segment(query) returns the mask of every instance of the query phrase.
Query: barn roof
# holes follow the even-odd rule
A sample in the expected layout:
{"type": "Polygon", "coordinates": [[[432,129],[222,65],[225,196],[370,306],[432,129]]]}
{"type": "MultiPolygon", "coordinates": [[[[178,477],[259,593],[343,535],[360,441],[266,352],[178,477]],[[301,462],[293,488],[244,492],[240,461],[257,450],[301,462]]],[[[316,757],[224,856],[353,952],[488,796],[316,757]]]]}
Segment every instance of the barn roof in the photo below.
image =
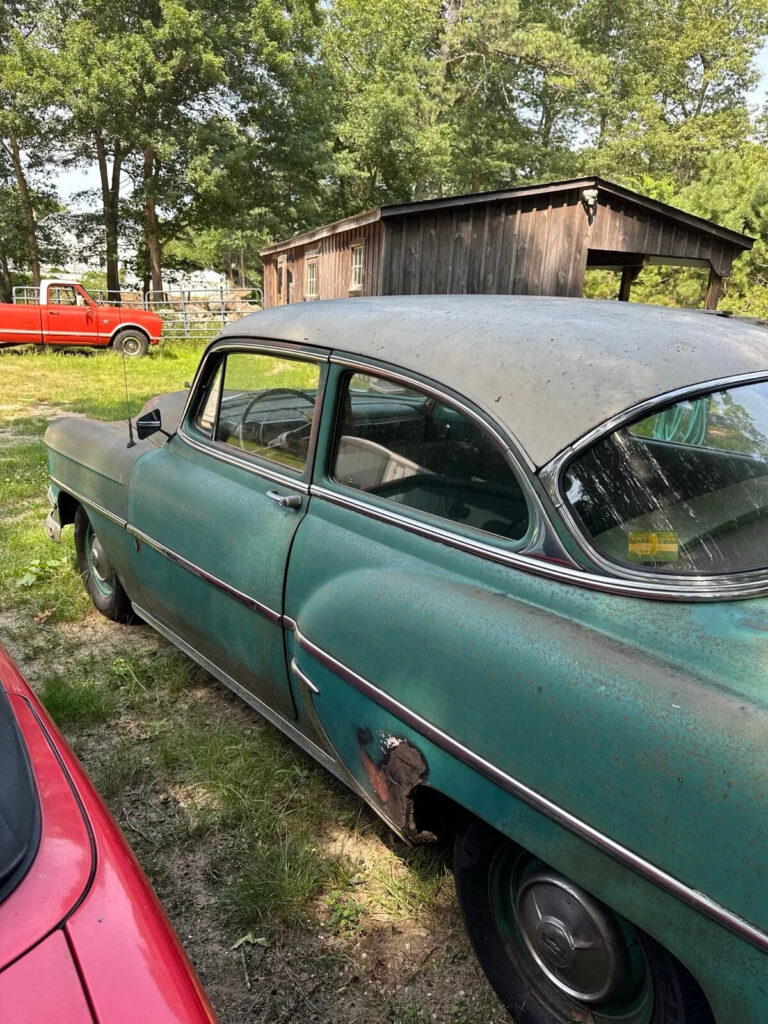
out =
{"type": "Polygon", "coordinates": [[[754,240],[751,236],[720,226],[709,220],[688,213],[677,208],[596,176],[592,176],[532,185],[521,185],[506,189],[385,205],[335,222],[270,245],[259,251],[263,257],[287,249],[312,243],[325,237],[375,222],[451,208],[457,208],[512,199],[543,197],[573,190],[596,188],[606,194],[622,200],[668,220],[674,220],[687,227],[718,238],[743,250],[751,249],[754,240]]]}
{"type": "Polygon", "coordinates": [[[444,384],[475,402],[512,432],[533,465],[543,466],[567,446],[615,414],[656,395],[711,380],[768,370],[768,331],[756,324],[697,311],[582,299],[497,295],[437,296],[424,295],[344,299],[287,305],[259,312],[227,325],[222,335],[287,340],[389,362],[444,384]]]}

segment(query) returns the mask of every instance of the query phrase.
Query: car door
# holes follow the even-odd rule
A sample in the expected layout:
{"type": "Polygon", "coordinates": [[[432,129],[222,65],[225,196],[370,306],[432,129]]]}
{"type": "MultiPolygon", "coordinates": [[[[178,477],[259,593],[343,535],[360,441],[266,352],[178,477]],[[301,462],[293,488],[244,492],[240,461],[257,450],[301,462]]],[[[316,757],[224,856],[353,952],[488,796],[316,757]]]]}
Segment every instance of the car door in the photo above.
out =
{"type": "Polygon", "coordinates": [[[70,345],[87,341],[96,341],[98,334],[98,324],[94,309],[81,293],[73,285],[55,285],[48,288],[47,302],[42,308],[45,344],[70,345]]]}
{"type": "Polygon", "coordinates": [[[531,483],[491,422],[454,397],[414,379],[341,355],[332,367],[312,488],[311,509],[298,531],[291,555],[286,590],[286,614],[296,625],[288,640],[290,665],[302,703],[319,721],[331,752],[396,828],[407,829],[407,814],[398,796],[406,777],[412,781],[438,769],[414,753],[404,775],[392,752],[407,738],[424,749],[438,731],[506,766],[510,759],[509,734],[526,709],[510,689],[510,669],[531,645],[529,637],[534,626],[545,636],[545,623],[534,623],[530,604],[549,583],[509,567],[524,549],[546,558],[562,557],[562,550],[543,524],[531,483]],[[405,725],[415,719],[425,725],[421,736],[405,725]],[[393,770],[389,778],[381,777],[385,765],[393,770]],[[403,719],[393,708],[408,709],[403,719]]]}
{"type": "Polygon", "coordinates": [[[305,350],[226,342],[215,347],[204,362],[195,383],[181,428],[163,448],[139,458],[130,481],[128,517],[137,538],[137,573],[142,589],[142,612],[160,629],[233,682],[289,719],[296,715],[286,671],[282,623],[284,578],[291,542],[306,509],[317,417],[326,367],[324,354],[305,350]]]}

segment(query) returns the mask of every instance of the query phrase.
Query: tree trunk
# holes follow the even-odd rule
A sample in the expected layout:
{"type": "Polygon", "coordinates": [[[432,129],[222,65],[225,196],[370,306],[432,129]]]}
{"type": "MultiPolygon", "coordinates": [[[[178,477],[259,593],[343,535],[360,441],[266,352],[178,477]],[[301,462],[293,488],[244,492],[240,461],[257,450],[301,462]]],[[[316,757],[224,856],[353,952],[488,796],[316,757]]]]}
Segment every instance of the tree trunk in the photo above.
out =
{"type": "Polygon", "coordinates": [[[29,262],[34,288],[40,288],[41,274],[37,241],[36,226],[33,203],[21,161],[19,145],[16,136],[11,137],[12,160],[18,186],[26,231],[29,262]]]}
{"type": "Polygon", "coordinates": [[[110,302],[114,301],[119,303],[120,297],[119,267],[118,259],[119,213],[119,202],[121,169],[124,156],[119,139],[115,141],[114,146],[111,181],[108,168],[106,146],[102,133],[99,128],[94,136],[101,182],[104,221],[106,240],[106,263],[107,287],[110,302]]]}
{"type": "Polygon", "coordinates": [[[13,287],[12,280],[5,250],[2,244],[2,240],[0,240],[0,297],[4,303],[13,303],[13,287]]]}
{"type": "Polygon", "coordinates": [[[144,153],[144,194],[145,234],[151,282],[152,299],[161,299],[163,290],[162,279],[162,248],[159,235],[159,223],[156,210],[156,203],[153,191],[155,170],[155,155],[153,149],[146,149],[144,153]]]}

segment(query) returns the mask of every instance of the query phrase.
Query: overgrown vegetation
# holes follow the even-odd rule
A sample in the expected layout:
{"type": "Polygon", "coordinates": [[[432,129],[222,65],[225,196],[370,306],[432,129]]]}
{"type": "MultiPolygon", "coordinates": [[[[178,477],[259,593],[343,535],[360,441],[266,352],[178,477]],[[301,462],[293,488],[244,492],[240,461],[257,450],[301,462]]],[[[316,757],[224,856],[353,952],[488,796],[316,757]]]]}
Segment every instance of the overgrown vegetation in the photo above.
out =
{"type": "MultiPolygon", "coordinates": [[[[91,608],[76,570],[70,528],[58,549],[44,535],[46,468],[41,438],[49,418],[68,410],[109,417],[121,416],[122,363],[108,352],[88,357],[60,352],[22,353],[0,350],[0,376],[5,386],[0,403],[0,634],[82,760],[140,859],[194,963],[224,1024],[246,1021],[390,1024],[428,1019],[439,1024],[501,1024],[506,1020],[480,973],[461,930],[444,850],[406,850],[366,808],[295,746],[146,626],[121,626],[106,621],[91,608]]],[[[170,345],[129,366],[130,405],[134,412],[155,392],[178,388],[191,375],[199,354],[192,346],[170,345]]]]}

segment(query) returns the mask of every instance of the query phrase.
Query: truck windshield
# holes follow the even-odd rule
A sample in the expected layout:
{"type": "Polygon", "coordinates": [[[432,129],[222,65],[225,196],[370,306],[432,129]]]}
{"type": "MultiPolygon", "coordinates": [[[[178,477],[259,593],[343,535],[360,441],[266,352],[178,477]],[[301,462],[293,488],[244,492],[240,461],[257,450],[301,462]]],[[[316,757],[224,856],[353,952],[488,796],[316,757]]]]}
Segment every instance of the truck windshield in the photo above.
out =
{"type": "Polygon", "coordinates": [[[768,566],[768,381],[722,390],[677,403],[613,432],[577,457],[566,470],[564,487],[568,504],[594,545],[608,558],[640,569],[671,574],[721,574],[752,570],[768,566]]]}

